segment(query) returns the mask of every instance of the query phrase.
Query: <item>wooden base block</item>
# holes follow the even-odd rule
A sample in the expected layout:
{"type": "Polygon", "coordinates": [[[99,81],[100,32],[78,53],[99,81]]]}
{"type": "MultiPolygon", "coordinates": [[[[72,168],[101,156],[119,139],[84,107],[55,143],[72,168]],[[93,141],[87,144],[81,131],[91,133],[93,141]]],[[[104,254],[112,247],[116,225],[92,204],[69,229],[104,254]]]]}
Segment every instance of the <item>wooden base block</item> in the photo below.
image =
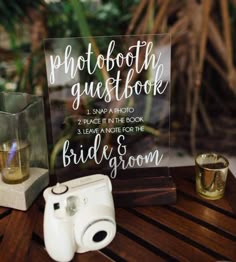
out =
{"type": "MultiPolygon", "coordinates": [[[[176,188],[171,176],[169,175],[169,171],[167,167],[161,167],[157,168],[136,168],[125,170],[119,170],[117,177],[111,180],[113,189],[113,195],[116,208],[117,207],[129,207],[146,206],[165,205],[174,204],[176,201],[176,188]]],[[[69,180],[83,176],[95,174],[104,174],[109,175],[111,171],[107,170],[81,170],[79,174],[74,170],[73,169],[65,171],[66,170],[61,170],[60,175],[58,173],[57,179],[59,182],[63,182],[69,180]]],[[[55,184],[55,178],[52,184],[55,184]]]]}
{"type": "Polygon", "coordinates": [[[172,204],[176,202],[176,190],[175,186],[171,177],[159,177],[147,178],[142,178],[118,180],[113,180],[113,194],[115,206],[120,207],[127,207],[146,206],[161,205],[172,204]]]}
{"type": "Polygon", "coordinates": [[[113,194],[116,207],[125,207],[148,206],[163,205],[174,204],[176,201],[176,188],[171,176],[170,177],[168,168],[159,167],[161,168],[143,168],[131,169],[120,172],[116,179],[112,180],[113,188],[113,194]]]}

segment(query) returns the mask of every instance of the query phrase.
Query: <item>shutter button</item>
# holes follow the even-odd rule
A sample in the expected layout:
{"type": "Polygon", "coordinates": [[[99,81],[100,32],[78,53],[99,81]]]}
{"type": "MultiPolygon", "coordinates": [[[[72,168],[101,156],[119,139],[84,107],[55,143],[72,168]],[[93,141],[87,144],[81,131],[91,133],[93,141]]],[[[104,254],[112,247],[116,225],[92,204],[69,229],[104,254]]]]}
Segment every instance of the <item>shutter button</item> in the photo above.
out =
{"type": "Polygon", "coordinates": [[[58,183],[57,182],[56,187],[55,185],[52,189],[52,193],[56,194],[57,195],[63,194],[64,193],[68,191],[68,187],[65,185],[58,183]]]}

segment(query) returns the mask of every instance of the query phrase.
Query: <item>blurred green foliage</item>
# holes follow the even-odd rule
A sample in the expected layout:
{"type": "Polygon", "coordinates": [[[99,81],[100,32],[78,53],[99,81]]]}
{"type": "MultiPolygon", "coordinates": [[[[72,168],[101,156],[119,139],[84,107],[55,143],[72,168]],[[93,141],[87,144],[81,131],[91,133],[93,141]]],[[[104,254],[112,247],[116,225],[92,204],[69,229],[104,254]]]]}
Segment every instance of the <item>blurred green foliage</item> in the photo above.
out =
{"type": "MultiPolygon", "coordinates": [[[[43,37],[41,40],[40,50],[32,50],[32,39],[22,43],[19,38],[19,30],[28,30],[23,24],[28,24],[30,28],[36,19],[34,12],[41,13],[44,18],[47,33],[47,37],[51,38],[74,37],[99,36],[124,34],[132,17],[132,8],[141,0],[115,0],[111,1],[103,0],[99,1],[91,0],[86,1],[80,0],[52,1],[46,4],[44,0],[12,0],[10,1],[0,0],[0,26],[2,26],[8,35],[10,45],[8,49],[12,52],[13,61],[15,69],[15,73],[6,74],[2,68],[3,58],[0,62],[0,90],[3,90],[9,82],[9,79],[16,84],[16,91],[35,92],[35,86],[40,75],[44,75],[45,71],[44,67],[39,65],[44,60],[43,37]],[[29,60],[29,64],[27,67],[25,58],[29,60]],[[29,85],[33,89],[29,91],[29,85]]],[[[105,40],[102,37],[99,41],[99,48],[101,49],[103,45],[106,46],[105,40]]],[[[32,29],[28,28],[30,34],[32,34],[32,29]]],[[[85,46],[86,44],[86,39],[83,39],[85,46]]]]}
{"type": "Polygon", "coordinates": [[[40,5],[44,5],[44,1],[42,0],[7,0],[9,1],[4,0],[0,0],[0,24],[4,27],[7,32],[13,32],[15,31],[15,27],[17,23],[22,23],[22,19],[26,17],[28,17],[28,11],[30,8],[37,9],[40,5]]]}
{"type": "Polygon", "coordinates": [[[141,0],[120,0],[106,1],[106,0],[97,5],[95,1],[61,1],[57,3],[53,3],[48,5],[47,10],[48,16],[48,28],[50,37],[72,37],[85,36],[79,28],[78,23],[84,21],[80,21],[81,17],[78,13],[78,9],[74,6],[80,2],[83,6],[84,15],[86,18],[88,25],[93,36],[113,35],[122,34],[126,31],[127,27],[132,16],[131,12],[131,8],[141,0]]]}

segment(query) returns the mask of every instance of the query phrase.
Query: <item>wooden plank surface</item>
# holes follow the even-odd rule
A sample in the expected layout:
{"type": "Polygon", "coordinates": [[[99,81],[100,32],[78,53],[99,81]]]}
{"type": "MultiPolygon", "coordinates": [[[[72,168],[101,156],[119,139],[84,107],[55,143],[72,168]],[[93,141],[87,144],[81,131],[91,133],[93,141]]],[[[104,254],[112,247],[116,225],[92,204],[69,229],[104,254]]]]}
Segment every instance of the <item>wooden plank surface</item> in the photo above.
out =
{"type": "Polygon", "coordinates": [[[199,249],[193,246],[172,234],[167,231],[166,228],[161,227],[156,224],[150,223],[150,220],[140,216],[132,210],[127,211],[122,209],[117,212],[117,223],[127,230],[132,232],[136,236],[144,240],[143,244],[148,247],[152,247],[153,252],[160,255],[165,256],[166,260],[171,260],[175,259],[183,261],[190,261],[193,259],[193,255],[198,258],[198,261],[203,259],[207,259],[209,261],[215,261],[212,257],[206,254],[199,249]],[[161,254],[160,252],[165,253],[161,254]]]}
{"type": "Polygon", "coordinates": [[[6,226],[8,222],[9,217],[10,217],[9,215],[11,214],[12,210],[8,208],[0,208],[0,239],[2,239],[6,228],[6,226]]]}
{"type": "Polygon", "coordinates": [[[140,208],[134,209],[139,213],[151,219],[156,222],[164,228],[165,227],[175,235],[185,239],[186,242],[191,243],[195,246],[207,253],[211,254],[217,258],[218,258],[222,255],[232,260],[235,256],[236,246],[236,237],[232,242],[232,239],[220,234],[220,233],[213,230],[205,225],[198,223],[187,218],[181,214],[177,213],[173,209],[166,207],[161,207],[157,208],[152,207],[148,208],[140,208]],[[233,248],[228,249],[224,247],[228,247],[230,246],[233,248]]]}
{"type": "Polygon", "coordinates": [[[189,178],[190,177],[186,178],[180,176],[176,176],[174,177],[176,186],[178,189],[178,195],[184,195],[195,200],[204,205],[208,204],[209,206],[220,207],[218,208],[223,209],[226,211],[230,211],[228,212],[234,213],[233,209],[228,200],[227,197],[225,197],[216,201],[207,200],[200,197],[195,191],[195,182],[193,177],[189,178]]]}
{"type": "Polygon", "coordinates": [[[6,225],[5,231],[1,243],[0,247],[1,261],[23,261],[22,259],[26,257],[27,255],[31,240],[32,231],[37,217],[36,206],[32,206],[28,212],[19,211],[13,210],[10,215],[8,223],[6,225]]]}
{"type": "MultiPolygon", "coordinates": [[[[116,208],[117,232],[116,236],[112,243],[107,247],[99,251],[88,252],[83,254],[75,254],[73,261],[87,262],[132,261],[215,261],[219,260],[236,261],[236,225],[235,206],[236,198],[235,194],[236,180],[230,173],[225,196],[222,200],[210,201],[200,197],[195,193],[194,176],[194,167],[186,167],[184,168],[174,168],[170,170],[177,187],[177,202],[173,205],[127,208],[116,208]]],[[[43,232],[43,223],[44,201],[41,196],[32,207],[26,212],[12,210],[8,208],[0,207],[0,262],[20,261],[49,262],[53,261],[48,255],[44,247],[43,232]]]]}

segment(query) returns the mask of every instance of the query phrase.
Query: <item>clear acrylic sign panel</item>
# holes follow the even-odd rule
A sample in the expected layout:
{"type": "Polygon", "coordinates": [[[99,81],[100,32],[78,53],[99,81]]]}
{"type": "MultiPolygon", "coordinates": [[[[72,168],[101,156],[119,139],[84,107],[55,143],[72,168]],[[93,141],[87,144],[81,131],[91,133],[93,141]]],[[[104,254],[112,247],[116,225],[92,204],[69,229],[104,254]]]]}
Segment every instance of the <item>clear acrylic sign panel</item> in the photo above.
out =
{"type": "Polygon", "coordinates": [[[49,95],[53,141],[54,146],[51,156],[51,167],[57,175],[59,170],[77,170],[78,177],[81,170],[89,169],[98,170],[107,169],[111,178],[119,177],[119,170],[128,170],[129,168],[164,167],[168,170],[169,148],[170,83],[170,35],[118,36],[106,37],[45,39],[45,54],[49,95]]]}

